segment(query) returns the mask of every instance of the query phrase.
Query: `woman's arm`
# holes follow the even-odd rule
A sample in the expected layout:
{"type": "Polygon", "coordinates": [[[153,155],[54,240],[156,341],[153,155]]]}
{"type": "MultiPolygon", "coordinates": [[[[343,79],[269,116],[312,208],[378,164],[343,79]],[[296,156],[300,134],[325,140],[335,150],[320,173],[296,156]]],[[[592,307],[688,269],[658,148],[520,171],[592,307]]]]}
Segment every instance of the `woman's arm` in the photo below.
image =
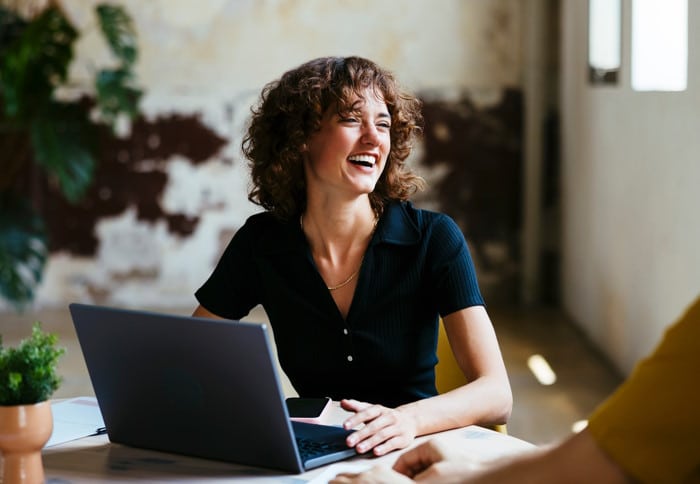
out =
{"type": "Polygon", "coordinates": [[[358,451],[365,452],[372,449],[375,455],[382,455],[392,450],[403,448],[410,444],[416,436],[473,424],[500,424],[508,420],[512,407],[512,395],[508,378],[494,330],[488,315],[483,306],[475,306],[452,313],[444,318],[445,328],[456,359],[469,383],[447,393],[407,404],[394,409],[352,400],[341,401],[342,407],[357,413],[345,421],[345,428],[352,428],[365,424],[362,428],[348,437],[348,445],[357,445],[358,451]]]}
{"type": "Polygon", "coordinates": [[[444,394],[425,400],[421,400],[399,407],[401,411],[413,415],[417,422],[417,436],[472,424],[492,425],[505,423],[509,417],[512,409],[512,394],[505,366],[492,323],[483,306],[474,306],[453,313],[444,317],[444,323],[449,342],[456,360],[467,380],[467,384],[444,394]]]}
{"type": "MultiPolygon", "coordinates": [[[[492,323],[484,306],[474,306],[453,313],[445,317],[443,322],[449,343],[456,361],[465,376],[467,384],[444,394],[442,401],[445,411],[461,416],[455,426],[462,426],[474,423],[484,425],[504,424],[510,416],[513,402],[510,384],[500,348],[492,323]]],[[[426,428],[426,433],[431,432],[431,428],[426,428]]]]}

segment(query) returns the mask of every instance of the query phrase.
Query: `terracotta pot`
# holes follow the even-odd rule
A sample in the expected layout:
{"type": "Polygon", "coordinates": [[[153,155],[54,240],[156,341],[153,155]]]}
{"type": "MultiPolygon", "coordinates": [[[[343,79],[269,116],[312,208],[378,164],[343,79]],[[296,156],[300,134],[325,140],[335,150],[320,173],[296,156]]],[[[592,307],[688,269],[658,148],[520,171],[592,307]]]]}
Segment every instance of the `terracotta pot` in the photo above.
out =
{"type": "Polygon", "coordinates": [[[8,484],[21,483],[43,483],[45,479],[41,451],[44,445],[52,435],[53,423],[50,401],[35,404],[8,406],[0,406],[0,449],[3,459],[3,482],[8,484]]]}

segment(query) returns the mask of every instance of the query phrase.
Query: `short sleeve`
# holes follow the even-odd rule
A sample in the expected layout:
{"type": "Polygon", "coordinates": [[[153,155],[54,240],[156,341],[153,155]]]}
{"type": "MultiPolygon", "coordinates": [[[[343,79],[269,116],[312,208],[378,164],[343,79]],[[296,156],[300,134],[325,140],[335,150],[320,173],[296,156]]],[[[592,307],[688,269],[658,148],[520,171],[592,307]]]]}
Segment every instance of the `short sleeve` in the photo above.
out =
{"type": "Polygon", "coordinates": [[[476,272],[467,243],[462,232],[453,219],[443,214],[435,214],[430,231],[429,256],[428,261],[434,297],[437,302],[439,313],[444,316],[463,308],[485,304],[479,288],[476,272]]]}
{"type": "Polygon", "coordinates": [[[226,248],[212,273],[202,286],[195,292],[195,296],[200,304],[209,311],[221,317],[232,319],[239,319],[247,315],[252,308],[260,303],[258,277],[256,269],[254,247],[255,234],[249,220],[236,233],[226,248]]]}
{"type": "Polygon", "coordinates": [[[697,384],[697,375],[700,368],[700,351],[697,345],[700,340],[700,297],[681,318],[667,330],[663,340],[651,356],[641,361],[624,384],[595,411],[589,420],[589,431],[600,447],[628,473],[642,482],[697,482],[700,477],[700,419],[697,414],[700,407],[700,388],[697,384]]]}

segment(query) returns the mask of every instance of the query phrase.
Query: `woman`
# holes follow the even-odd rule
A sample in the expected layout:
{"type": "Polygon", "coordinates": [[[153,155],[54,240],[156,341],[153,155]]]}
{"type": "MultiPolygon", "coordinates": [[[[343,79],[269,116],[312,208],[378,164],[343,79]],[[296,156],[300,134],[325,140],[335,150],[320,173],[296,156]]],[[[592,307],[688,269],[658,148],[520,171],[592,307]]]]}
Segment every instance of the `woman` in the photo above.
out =
{"type": "Polygon", "coordinates": [[[348,444],[362,453],[372,450],[376,456],[408,446],[416,436],[470,424],[496,424],[506,422],[512,407],[511,390],[493,327],[485,310],[466,242],[456,224],[448,216],[414,208],[407,198],[424,184],[404,163],[422,126],[419,100],[400,89],[392,75],[367,59],[330,57],[312,60],[289,72],[265,87],[243,143],[243,151],[250,161],[253,186],[248,198],[267,210],[249,218],[233,238],[208,281],[195,293],[200,304],[193,315],[242,319],[255,305],[262,304],[272,325],[281,366],[300,396],[330,396],[354,414],[344,422],[346,428],[362,427],[348,437],[348,444]],[[437,395],[434,372],[439,315],[442,319],[457,360],[470,383],[446,394],[437,395]]]}

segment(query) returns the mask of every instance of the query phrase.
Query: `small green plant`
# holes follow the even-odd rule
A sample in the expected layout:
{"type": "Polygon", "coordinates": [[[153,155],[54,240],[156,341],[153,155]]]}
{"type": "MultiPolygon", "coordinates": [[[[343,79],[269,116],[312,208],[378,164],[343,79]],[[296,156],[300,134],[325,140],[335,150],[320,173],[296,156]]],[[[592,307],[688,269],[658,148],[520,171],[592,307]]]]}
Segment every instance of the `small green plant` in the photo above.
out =
{"type": "Polygon", "coordinates": [[[48,400],[61,383],[61,379],[56,372],[57,359],[65,352],[64,348],[55,347],[58,340],[56,335],[43,332],[39,322],[35,322],[32,328],[32,333],[30,338],[22,340],[16,348],[2,348],[2,338],[0,334],[0,406],[32,404],[48,400]]]}

